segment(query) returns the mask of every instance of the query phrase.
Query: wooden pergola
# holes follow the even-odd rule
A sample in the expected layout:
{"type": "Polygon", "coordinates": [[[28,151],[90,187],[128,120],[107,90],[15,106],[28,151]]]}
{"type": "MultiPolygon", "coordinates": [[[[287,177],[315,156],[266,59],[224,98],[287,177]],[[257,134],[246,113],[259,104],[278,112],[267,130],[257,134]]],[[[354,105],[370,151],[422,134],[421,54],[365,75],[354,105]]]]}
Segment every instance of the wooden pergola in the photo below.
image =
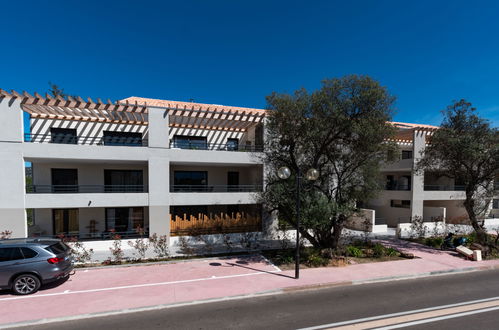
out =
{"type": "MultiPolygon", "coordinates": [[[[90,97],[86,101],[80,97],[73,97],[69,96],[64,98],[60,96],[54,97],[47,94],[43,96],[37,93],[31,96],[28,92],[19,93],[15,91],[8,92],[0,88],[0,97],[8,97],[20,100],[22,110],[30,114],[31,118],[38,118],[83,121],[126,124],[143,125],[148,125],[148,103],[129,102],[128,100],[112,102],[109,100],[105,103],[100,99],[93,101],[90,97]]],[[[251,112],[223,107],[218,108],[196,104],[190,106],[186,104],[171,106],[153,106],[168,111],[169,119],[169,126],[174,127],[217,130],[239,131],[244,132],[250,127],[263,121],[266,112],[251,112]]]]}

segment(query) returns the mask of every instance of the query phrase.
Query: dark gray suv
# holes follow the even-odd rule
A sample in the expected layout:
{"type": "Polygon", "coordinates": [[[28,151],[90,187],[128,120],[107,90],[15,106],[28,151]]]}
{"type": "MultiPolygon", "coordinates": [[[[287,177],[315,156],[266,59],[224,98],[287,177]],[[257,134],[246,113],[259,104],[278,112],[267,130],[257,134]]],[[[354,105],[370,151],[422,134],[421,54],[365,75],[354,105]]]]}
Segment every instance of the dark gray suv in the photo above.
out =
{"type": "Polygon", "coordinates": [[[0,289],[11,289],[17,294],[24,295],[34,293],[39,289],[41,285],[53,281],[69,276],[73,270],[73,266],[69,247],[58,239],[30,238],[25,239],[14,239],[0,240],[0,289]]]}

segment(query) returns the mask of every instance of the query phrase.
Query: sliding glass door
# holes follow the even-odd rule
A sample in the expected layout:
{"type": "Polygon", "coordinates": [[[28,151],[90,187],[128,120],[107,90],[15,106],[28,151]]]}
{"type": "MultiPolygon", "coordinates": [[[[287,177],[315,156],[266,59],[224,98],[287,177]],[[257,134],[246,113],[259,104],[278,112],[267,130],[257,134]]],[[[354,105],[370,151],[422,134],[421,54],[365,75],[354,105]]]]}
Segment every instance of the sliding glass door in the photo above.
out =
{"type": "Polygon", "coordinates": [[[144,209],[141,207],[134,207],[130,208],[106,208],[106,231],[114,230],[120,233],[132,233],[139,227],[144,228],[144,209]]]}
{"type": "Polygon", "coordinates": [[[78,209],[53,209],[53,234],[56,235],[75,235],[75,236],[79,234],[79,228],[78,209]]]}

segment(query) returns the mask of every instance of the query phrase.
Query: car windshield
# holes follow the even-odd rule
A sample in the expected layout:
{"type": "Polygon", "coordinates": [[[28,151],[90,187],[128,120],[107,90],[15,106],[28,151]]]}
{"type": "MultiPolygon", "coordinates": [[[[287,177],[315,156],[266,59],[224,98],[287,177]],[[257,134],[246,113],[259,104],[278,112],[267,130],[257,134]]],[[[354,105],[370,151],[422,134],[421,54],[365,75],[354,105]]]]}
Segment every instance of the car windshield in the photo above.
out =
{"type": "Polygon", "coordinates": [[[46,250],[55,254],[60,254],[65,252],[70,248],[61,242],[58,242],[45,248],[45,250],[46,250]]]}

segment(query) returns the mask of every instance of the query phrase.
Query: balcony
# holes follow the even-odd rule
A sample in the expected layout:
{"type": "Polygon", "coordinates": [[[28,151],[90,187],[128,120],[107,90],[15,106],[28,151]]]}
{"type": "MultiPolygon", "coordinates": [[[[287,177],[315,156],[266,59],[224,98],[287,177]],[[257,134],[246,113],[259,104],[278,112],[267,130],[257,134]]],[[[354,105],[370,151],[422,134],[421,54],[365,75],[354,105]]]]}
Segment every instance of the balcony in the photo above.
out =
{"type": "Polygon", "coordinates": [[[425,184],[424,186],[424,190],[427,191],[465,191],[465,186],[463,185],[429,185],[425,184]]]}
{"type": "Polygon", "coordinates": [[[404,185],[394,184],[392,185],[387,185],[385,186],[385,190],[394,191],[410,191],[411,189],[410,185],[404,185]]]}
{"type": "Polygon", "coordinates": [[[26,185],[26,193],[33,194],[63,194],[86,193],[147,193],[149,188],[145,185],[26,185]]]}
{"type": "Polygon", "coordinates": [[[262,185],[170,185],[170,192],[204,192],[202,193],[211,192],[260,192],[264,189],[262,185]]]}
{"type": "Polygon", "coordinates": [[[170,148],[173,149],[201,150],[229,151],[254,152],[259,152],[263,151],[263,146],[259,145],[240,145],[228,143],[224,144],[220,144],[210,143],[198,141],[187,142],[183,141],[170,141],[170,148]]]}
{"type": "Polygon", "coordinates": [[[148,145],[148,139],[133,137],[89,136],[78,136],[70,135],[60,136],[62,135],[55,136],[49,133],[43,134],[34,134],[24,133],[24,142],[35,143],[67,144],[72,145],[88,145],[111,146],[118,146],[141,147],[148,145]]]}

